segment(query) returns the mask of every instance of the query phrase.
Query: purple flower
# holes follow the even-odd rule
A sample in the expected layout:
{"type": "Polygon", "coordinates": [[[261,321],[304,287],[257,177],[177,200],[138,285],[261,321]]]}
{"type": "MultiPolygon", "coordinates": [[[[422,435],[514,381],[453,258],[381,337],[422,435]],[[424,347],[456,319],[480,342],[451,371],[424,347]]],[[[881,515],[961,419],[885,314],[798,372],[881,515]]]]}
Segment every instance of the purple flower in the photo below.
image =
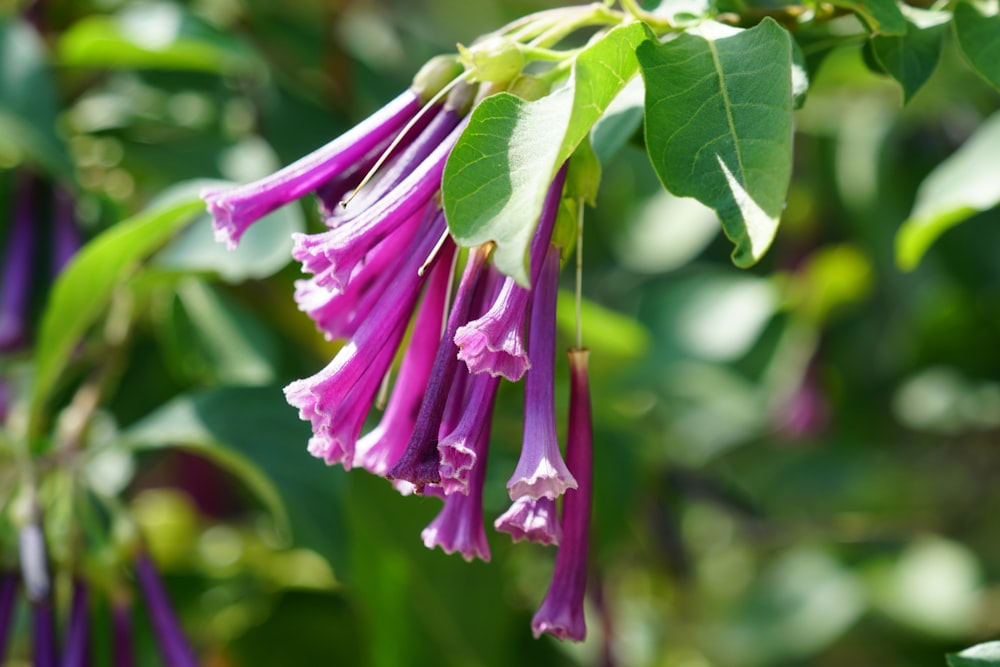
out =
{"type": "Polygon", "coordinates": [[[559,249],[551,245],[546,254],[540,278],[537,284],[532,305],[530,340],[530,351],[536,363],[527,374],[525,392],[524,438],[520,457],[515,470],[507,485],[511,498],[516,499],[525,496],[532,498],[556,498],[569,489],[577,488],[577,482],[566,466],[560,453],[555,424],[554,367],[556,327],[555,316],[560,256],[559,249]]]}
{"type": "Polygon", "coordinates": [[[55,273],[59,273],[79,250],[82,244],[80,233],[77,227],[75,212],[75,204],[72,194],[60,187],[55,187],[55,209],[53,221],[54,228],[53,253],[53,262],[55,273]]]}
{"type": "Polygon", "coordinates": [[[171,607],[167,593],[152,561],[146,553],[140,553],[135,560],[135,574],[144,596],[158,646],[166,667],[197,667],[198,662],[171,607]]]}
{"type": "Polygon", "coordinates": [[[440,480],[438,442],[439,430],[447,402],[450,386],[457,363],[457,351],[454,341],[454,334],[460,324],[466,320],[474,302],[487,257],[487,249],[480,247],[471,251],[450,313],[445,331],[440,342],[414,430],[401,458],[390,470],[386,477],[390,479],[401,479],[412,483],[419,494],[427,484],[437,484],[440,480]]]}
{"type": "MultiPolygon", "coordinates": [[[[516,283],[512,278],[505,278],[502,289],[488,312],[458,329],[454,340],[459,349],[459,358],[466,362],[471,373],[488,372],[515,382],[521,378],[531,365],[523,345],[523,335],[524,323],[530,292],[516,283]]],[[[530,276],[533,285],[537,284],[542,264],[558,212],[567,169],[561,168],[548,191],[531,249],[530,276]]]]}
{"type": "Polygon", "coordinates": [[[362,422],[376,391],[390,364],[403,335],[425,278],[419,271],[434,247],[436,241],[444,232],[443,214],[437,214],[426,226],[427,233],[420,235],[386,291],[350,341],[345,345],[326,368],[314,376],[291,383],[285,389],[286,400],[293,406],[299,408],[301,419],[312,421],[314,436],[310,443],[310,452],[331,464],[339,462],[349,468],[353,462],[355,442],[362,422]]]}
{"type": "Polygon", "coordinates": [[[422,105],[420,96],[414,90],[407,90],[368,119],[326,145],[266,178],[234,188],[212,188],[204,190],[201,194],[214,218],[216,226],[216,240],[235,248],[248,227],[265,215],[315,190],[362,159],[370,152],[401,129],[416,113],[422,105]]]}
{"type": "Polygon", "coordinates": [[[89,663],[89,593],[87,587],[82,581],[78,579],[74,581],[72,603],[66,640],[66,644],[61,667],[86,667],[89,663]]]}
{"type": "Polygon", "coordinates": [[[18,588],[18,575],[12,572],[2,572],[0,576],[0,664],[3,663],[6,652],[6,648],[10,633],[15,612],[18,588]]]}
{"type": "Polygon", "coordinates": [[[340,222],[330,230],[315,235],[294,234],[292,256],[303,264],[303,270],[316,276],[317,284],[324,287],[343,289],[356,268],[376,245],[390,234],[419,221],[419,216],[440,188],[444,166],[451,149],[468,122],[463,120],[442,140],[437,134],[425,138],[423,134],[418,141],[432,143],[434,149],[426,159],[416,164],[403,180],[372,205],[361,210],[355,215],[340,222]]]}
{"type": "Polygon", "coordinates": [[[579,484],[579,488],[565,492],[563,501],[561,527],[563,536],[558,549],[554,573],[546,598],[532,619],[532,627],[536,638],[546,631],[563,640],[582,641],[586,635],[584,611],[584,599],[587,575],[589,528],[591,508],[592,450],[592,428],[587,365],[588,351],[573,348],[569,353],[571,377],[569,421],[567,440],[567,464],[579,484]]]}
{"type": "MultiPolygon", "coordinates": [[[[485,417],[484,426],[479,433],[474,444],[474,464],[472,468],[468,494],[453,493],[445,497],[444,506],[436,518],[422,531],[421,536],[426,547],[431,549],[438,545],[447,553],[459,552],[467,562],[476,557],[488,562],[491,557],[489,546],[485,533],[482,508],[482,495],[485,478],[490,431],[489,425],[492,414],[492,401],[485,417]]],[[[496,384],[496,379],[484,377],[481,381],[496,384]]]]}
{"type": "Polygon", "coordinates": [[[113,652],[115,667],[134,667],[135,663],[133,645],[132,605],[130,597],[126,594],[118,594],[111,600],[113,652]]]}
{"type": "Polygon", "coordinates": [[[21,175],[16,191],[16,201],[6,245],[6,249],[0,276],[0,352],[16,349],[26,342],[28,307],[32,284],[32,263],[36,242],[36,219],[35,198],[37,190],[37,178],[26,173],[21,175]]]}
{"type": "Polygon", "coordinates": [[[382,418],[378,426],[358,441],[353,464],[383,476],[398,460],[404,451],[414,427],[422,398],[428,382],[436,350],[439,344],[445,305],[452,270],[450,257],[445,257],[437,263],[430,275],[414,326],[410,344],[403,359],[396,383],[382,418]]]}
{"type": "MultiPolygon", "coordinates": [[[[440,440],[438,444],[440,483],[445,495],[460,494],[468,494],[472,492],[470,479],[481,466],[477,464],[480,457],[479,443],[484,432],[488,433],[494,402],[500,378],[484,375],[471,377],[466,399],[462,405],[461,418],[456,427],[440,440]]],[[[485,447],[481,453],[485,457],[485,447]]]]}
{"type": "Polygon", "coordinates": [[[555,500],[547,497],[533,498],[523,496],[516,499],[508,510],[494,521],[494,526],[497,531],[508,533],[515,542],[525,540],[546,545],[559,544],[561,537],[561,528],[559,524],[555,500]]]}

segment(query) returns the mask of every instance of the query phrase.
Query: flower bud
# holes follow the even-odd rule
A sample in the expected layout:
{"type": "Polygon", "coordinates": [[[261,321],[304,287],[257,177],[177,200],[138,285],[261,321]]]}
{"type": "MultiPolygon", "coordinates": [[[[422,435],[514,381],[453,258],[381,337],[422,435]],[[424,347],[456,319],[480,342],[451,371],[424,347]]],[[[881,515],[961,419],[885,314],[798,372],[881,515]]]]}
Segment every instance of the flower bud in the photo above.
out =
{"type": "Polygon", "coordinates": [[[471,81],[490,82],[508,82],[515,78],[521,71],[524,65],[524,58],[518,43],[499,37],[494,37],[473,45],[470,49],[458,44],[458,49],[461,54],[459,60],[471,74],[471,81]]]}
{"type": "Polygon", "coordinates": [[[463,66],[454,55],[442,55],[433,58],[423,65],[413,79],[411,89],[425,102],[434,96],[453,80],[463,72],[463,66]]]}

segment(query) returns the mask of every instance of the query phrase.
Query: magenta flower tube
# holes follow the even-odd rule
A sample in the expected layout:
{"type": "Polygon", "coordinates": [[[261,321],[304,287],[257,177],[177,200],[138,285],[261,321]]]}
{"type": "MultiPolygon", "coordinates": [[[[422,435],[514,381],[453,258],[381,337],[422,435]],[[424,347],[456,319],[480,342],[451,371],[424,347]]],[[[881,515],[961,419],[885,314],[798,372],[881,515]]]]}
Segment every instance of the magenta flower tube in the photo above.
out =
{"type": "Polygon", "coordinates": [[[369,118],[321,148],[267,177],[251,183],[231,188],[211,188],[204,190],[201,194],[215,220],[216,240],[235,248],[248,227],[263,216],[307,194],[363,158],[375,147],[402,128],[417,112],[421,105],[420,97],[413,90],[407,90],[369,118]]]}
{"type": "MultiPolygon", "coordinates": [[[[456,493],[447,496],[444,500],[444,505],[440,513],[420,534],[427,549],[439,546],[448,554],[459,552],[467,562],[477,557],[487,562],[492,558],[485,532],[482,509],[482,496],[485,477],[490,434],[490,422],[492,418],[492,403],[474,447],[475,463],[473,467],[468,495],[456,493]]],[[[494,378],[485,378],[486,382],[496,383],[494,378]]]]}
{"type": "Polygon", "coordinates": [[[495,398],[499,383],[499,377],[487,375],[476,375],[469,379],[470,385],[462,408],[460,420],[455,428],[438,443],[440,484],[445,494],[469,494],[471,482],[479,465],[477,447],[484,429],[488,432],[495,398]]]}
{"type": "Polygon", "coordinates": [[[531,621],[535,637],[547,632],[561,639],[582,641],[586,635],[584,600],[586,586],[592,487],[592,427],[587,366],[588,351],[573,348],[569,353],[571,379],[569,421],[567,440],[567,464],[579,484],[578,489],[566,491],[563,501],[561,526],[563,535],[558,549],[554,573],[546,598],[531,621]]]}
{"type": "Polygon", "coordinates": [[[314,437],[310,444],[310,451],[321,453],[328,463],[341,462],[350,467],[354,459],[353,442],[336,441],[333,436],[341,425],[336,422],[338,412],[342,417],[345,404],[357,409],[367,409],[371,404],[351,405],[350,400],[352,391],[365,376],[372,381],[372,374],[379,379],[383,376],[404,333],[425,278],[419,275],[419,270],[445,229],[444,216],[439,213],[419,237],[386,291],[350,341],[344,346],[327,367],[314,376],[293,382],[285,388],[286,400],[300,411],[300,417],[312,423],[314,437]]]}
{"type": "Polygon", "coordinates": [[[375,245],[425,207],[440,189],[444,166],[452,148],[469,121],[464,118],[445,140],[437,144],[429,156],[410,171],[404,180],[372,205],[360,211],[356,216],[344,221],[328,231],[313,235],[293,234],[293,258],[303,263],[303,271],[319,276],[318,284],[343,288],[354,269],[375,245]]]}
{"type": "Polygon", "coordinates": [[[532,498],[557,498],[568,489],[577,488],[577,482],[566,466],[560,453],[555,420],[554,373],[556,326],[556,309],[560,255],[558,248],[550,246],[544,260],[540,278],[537,283],[532,303],[530,335],[530,351],[535,363],[528,372],[525,382],[524,436],[521,453],[517,466],[507,485],[512,500],[525,496],[532,498]]]}
{"type": "Polygon", "coordinates": [[[384,475],[400,458],[413,431],[422,398],[427,385],[440,337],[451,270],[451,256],[454,252],[454,244],[448,241],[448,256],[439,261],[431,272],[416,318],[411,339],[400,368],[399,374],[385,411],[377,427],[360,439],[355,450],[354,465],[364,468],[377,475],[384,475]]]}
{"type": "Polygon", "coordinates": [[[89,667],[89,594],[87,586],[80,580],[74,581],[72,604],[66,636],[66,643],[61,667],[89,667]]]}

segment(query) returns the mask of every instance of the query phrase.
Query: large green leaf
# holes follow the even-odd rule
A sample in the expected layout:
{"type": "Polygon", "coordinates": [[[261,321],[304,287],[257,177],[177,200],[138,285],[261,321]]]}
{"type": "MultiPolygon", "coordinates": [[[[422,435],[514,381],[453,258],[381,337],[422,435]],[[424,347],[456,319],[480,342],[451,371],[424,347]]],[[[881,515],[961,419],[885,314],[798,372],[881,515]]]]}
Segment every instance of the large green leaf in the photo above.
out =
{"type": "Polygon", "coordinates": [[[56,133],[55,125],[58,108],[58,102],[42,42],[35,30],[27,22],[0,20],[0,142],[8,142],[61,178],[68,179],[72,171],[67,153],[56,133]]]}
{"type": "Polygon", "coordinates": [[[878,35],[873,38],[872,45],[875,57],[886,72],[901,84],[904,94],[904,102],[909,101],[916,92],[928,79],[939,61],[944,35],[947,29],[948,15],[942,12],[920,12],[918,21],[907,20],[905,35],[878,35]]]}
{"type": "Polygon", "coordinates": [[[833,0],[833,4],[850,10],[860,16],[872,33],[884,35],[901,35],[906,33],[907,29],[905,18],[895,0],[833,0]]]}
{"type": "Polygon", "coordinates": [[[31,422],[34,428],[39,427],[44,404],[79,339],[96,320],[107,305],[116,286],[122,284],[134,270],[136,265],[203,209],[203,204],[196,194],[198,189],[187,183],[167,191],[149,210],[114,226],[85,245],[61,274],[54,286],[43,316],[35,353],[36,373],[31,402],[31,422]]]}
{"type": "Polygon", "coordinates": [[[633,52],[637,45],[650,36],[649,30],[644,24],[634,23],[610,31],[579,54],[568,82],[548,96],[529,102],[507,93],[490,96],[474,110],[468,127],[452,151],[444,172],[443,201],[451,233],[463,246],[473,246],[492,241],[496,243],[494,260],[497,267],[524,285],[528,284],[527,257],[529,245],[551,180],[564,161],[572,154],[613,100],[639,69],[633,52]]]}
{"type": "Polygon", "coordinates": [[[913,210],[898,232],[896,243],[897,264],[905,271],[915,267],[931,244],[946,230],[979,212],[990,209],[1000,203],[1000,162],[996,159],[1000,150],[1000,113],[994,113],[956,153],[937,166],[920,186],[913,210]]]}
{"type": "Polygon", "coordinates": [[[988,15],[982,12],[973,4],[966,2],[959,2],[954,11],[954,27],[960,49],[978,74],[995,88],[1000,89],[1000,14],[988,15]]]}
{"type": "Polygon", "coordinates": [[[665,43],[645,42],[637,51],[646,85],[646,140],[649,156],[662,182],[674,195],[694,197],[717,212],[727,235],[736,244],[732,259],[739,267],[753,265],[772,243],[784,202],[792,167],[792,51],[790,35],[775,22],[767,19],[754,28],[742,31],[711,23],[701,35],[685,34],[665,43]]]}
{"type": "Polygon", "coordinates": [[[280,387],[224,387],[177,397],[125,431],[124,437],[135,449],[155,449],[167,447],[182,447],[212,459],[240,479],[274,517],[279,530],[290,532],[296,544],[316,550],[339,569],[343,564],[343,524],[338,511],[339,475],[307,453],[306,444],[310,436],[310,429],[285,402],[280,387]]]}
{"type": "Polygon", "coordinates": [[[976,645],[957,653],[947,655],[947,660],[949,667],[1000,667],[1000,641],[993,641],[976,645]]]}
{"type": "Polygon", "coordinates": [[[195,70],[227,73],[252,69],[260,65],[252,51],[236,38],[221,32],[187,12],[181,5],[164,2],[153,2],[128,7],[116,16],[95,15],[86,17],[71,26],[59,39],[57,52],[61,65],[107,68],[195,70]]]}

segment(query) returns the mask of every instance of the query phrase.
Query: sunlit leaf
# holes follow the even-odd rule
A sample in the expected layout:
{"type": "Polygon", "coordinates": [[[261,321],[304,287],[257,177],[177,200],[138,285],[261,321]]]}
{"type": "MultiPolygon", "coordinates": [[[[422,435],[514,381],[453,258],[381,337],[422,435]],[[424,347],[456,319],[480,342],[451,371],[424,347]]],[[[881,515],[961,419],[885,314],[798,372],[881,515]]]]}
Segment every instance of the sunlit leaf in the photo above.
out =
{"type": "Polygon", "coordinates": [[[635,47],[649,36],[648,27],[636,23],[613,30],[583,51],[576,59],[572,75],[566,85],[546,97],[530,102],[506,93],[487,97],[473,112],[469,126],[451,153],[444,172],[443,201],[452,235],[464,246],[474,246],[493,240],[497,245],[493,259],[498,269],[527,286],[527,252],[551,180],[561,165],[575,150],[615,97],[639,69],[634,54],[635,47]]]}
{"type": "Polygon", "coordinates": [[[1000,641],[993,641],[975,645],[960,652],[947,655],[947,662],[950,667],[1000,667],[1000,641]]]}
{"type": "Polygon", "coordinates": [[[1000,150],[1000,113],[996,113],[985,122],[956,153],[937,166],[920,186],[913,210],[898,232],[896,240],[896,256],[898,265],[905,270],[913,269],[933,242],[946,230],[977,213],[991,208],[1000,203],[1000,162],[996,159],[1000,150]]]}
{"type": "Polygon", "coordinates": [[[711,23],[701,35],[685,34],[663,44],[645,42],[637,51],[646,85],[646,141],[651,161],[665,187],[677,196],[692,196],[717,211],[727,235],[734,243],[733,262],[742,267],[752,265],[763,255],[772,242],[780,218],[791,173],[792,111],[792,49],[789,34],[772,20],[766,20],[754,28],[742,31],[711,23]]]}
{"type": "Polygon", "coordinates": [[[252,51],[235,38],[213,28],[186,11],[181,5],[163,2],[132,5],[116,16],[93,15],[81,19],[62,34],[57,45],[57,55],[62,65],[106,68],[191,70],[228,73],[253,69],[258,63],[252,51]]]}
{"type": "Polygon", "coordinates": [[[853,11],[861,17],[864,22],[873,33],[884,35],[903,35],[907,30],[904,16],[895,0],[834,0],[833,4],[853,11]]]}

